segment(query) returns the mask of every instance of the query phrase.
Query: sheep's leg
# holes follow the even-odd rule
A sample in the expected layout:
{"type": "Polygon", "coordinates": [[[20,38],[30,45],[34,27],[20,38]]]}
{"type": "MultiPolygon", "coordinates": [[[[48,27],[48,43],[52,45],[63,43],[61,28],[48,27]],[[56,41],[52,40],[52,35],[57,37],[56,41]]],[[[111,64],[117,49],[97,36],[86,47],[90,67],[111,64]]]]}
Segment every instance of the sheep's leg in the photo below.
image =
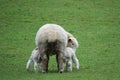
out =
{"type": "Polygon", "coordinates": [[[48,67],[49,59],[49,55],[47,55],[47,65],[46,72],[48,72],[48,67]]]}
{"type": "Polygon", "coordinates": [[[56,55],[57,67],[59,72],[59,70],[58,59],[58,55],[56,55]]]}
{"type": "Polygon", "coordinates": [[[41,70],[42,64],[41,66],[41,61],[42,61],[40,57],[38,61],[37,64],[38,62],[38,66],[41,70]]]}
{"type": "Polygon", "coordinates": [[[58,53],[56,57],[57,59],[57,64],[59,73],[62,73],[64,69],[63,64],[63,55],[64,54],[60,53],[59,54],[58,53]]]}
{"type": "Polygon", "coordinates": [[[73,55],[72,59],[75,64],[77,70],[79,70],[79,62],[76,56],[77,55],[73,55]]]}
{"type": "Polygon", "coordinates": [[[29,71],[30,66],[32,62],[32,61],[31,57],[30,57],[26,65],[26,70],[29,71]]]}
{"type": "Polygon", "coordinates": [[[46,54],[44,54],[41,56],[42,60],[42,66],[41,64],[42,68],[41,66],[42,69],[43,74],[44,73],[48,71],[48,59],[46,54]]]}

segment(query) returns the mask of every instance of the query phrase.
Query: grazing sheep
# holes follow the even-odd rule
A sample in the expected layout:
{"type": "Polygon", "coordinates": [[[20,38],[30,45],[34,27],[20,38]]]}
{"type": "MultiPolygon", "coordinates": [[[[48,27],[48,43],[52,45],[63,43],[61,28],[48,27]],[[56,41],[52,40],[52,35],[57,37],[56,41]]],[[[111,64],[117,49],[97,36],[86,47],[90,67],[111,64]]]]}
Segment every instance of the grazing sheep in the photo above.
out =
{"type": "Polygon", "coordinates": [[[41,62],[39,58],[40,56],[38,49],[39,48],[35,48],[32,52],[32,53],[26,65],[26,70],[28,71],[32,62],[34,62],[34,71],[37,72],[38,72],[38,66],[41,62]]]}
{"type": "Polygon", "coordinates": [[[42,72],[47,72],[48,70],[48,65],[49,57],[50,55],[54,55],[55,53],[58,67],[58,72],[62,73],[64,69],[63,66],[63,60],[65,52],[65,51],[67,44],[67,39],[68,41],[66,31],[60,26],[56,24],[46,24],[42,26],[38,31],[36,35],[35,42],[36,42],[36,46],[38,46],[40,55],[42,60],[41,62],[42,64],[41,69],[42,67],[42,72]]]}

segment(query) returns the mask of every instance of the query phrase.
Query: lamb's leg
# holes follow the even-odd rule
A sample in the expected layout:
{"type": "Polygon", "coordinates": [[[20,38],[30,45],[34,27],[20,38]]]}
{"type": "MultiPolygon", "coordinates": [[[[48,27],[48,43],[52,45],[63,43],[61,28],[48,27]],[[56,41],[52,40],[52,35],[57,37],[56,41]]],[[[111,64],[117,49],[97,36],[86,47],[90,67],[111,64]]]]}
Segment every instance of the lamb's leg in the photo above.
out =
{"type": "Polygon", "coordinates": [[[30,66],[33,60],[30,58],[32,57],[30,57],[26,65],[26,70],[29,71],[30,66]]]}
{"type": "Polygon", "coordinates": [[[71,70],[72,72],[72,60],[70,59],[66,61],[66,70],[70,72],[71,70]]]}
{"type": "Polygon", "coordinates": [[[76,56],[77,55],[73,55],[72,59],[75,64],[77,70],[79,70],[79,62],[76,56]]]}
{"type": "Polygon", "coordinates": [[[34,59],[34,69],[35,73],[38,73],[38,59],[34,59]]]}

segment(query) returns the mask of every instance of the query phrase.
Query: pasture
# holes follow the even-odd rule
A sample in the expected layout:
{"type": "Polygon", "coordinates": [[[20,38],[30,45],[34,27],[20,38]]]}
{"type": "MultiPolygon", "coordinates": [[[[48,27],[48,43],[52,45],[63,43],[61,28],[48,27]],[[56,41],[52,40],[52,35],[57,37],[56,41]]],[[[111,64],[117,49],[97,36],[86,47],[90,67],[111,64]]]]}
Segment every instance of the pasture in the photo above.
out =
{"type": "Polygon", "coordinates": [[[120,78],[120,0],[0,0],[0,80],[119,80],[120,78]],[[47,23],[55,23],[60,25],[64,27],[64,29],[68,31],[74,35],[77,39],[79,42],[79,47],[77,50],[76,54],[79,60],[80,64],[80,70],[78,71],[75,70],[73,64],[73,71],[71,72],[65,72],[61,74],[57,73],[57,69],[55,56],[50,57],[49,66],[49,72],[44,74],[39,71],[39,73],[35,75],[33,68],[33,64],[31,67],[29,72],[28,73],[25,69],[27,60],[31,54],[31,52],[35,47],[35,37],[37,30],[43,25],[47,23]]]}

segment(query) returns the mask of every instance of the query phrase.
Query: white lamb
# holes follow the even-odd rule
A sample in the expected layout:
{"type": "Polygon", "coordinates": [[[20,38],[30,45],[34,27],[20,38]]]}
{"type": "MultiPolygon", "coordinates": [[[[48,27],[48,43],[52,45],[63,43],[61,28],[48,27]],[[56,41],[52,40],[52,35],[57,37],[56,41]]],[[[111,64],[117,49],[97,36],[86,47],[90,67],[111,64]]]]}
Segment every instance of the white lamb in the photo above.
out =
{"type": "Polygon", "coordinates": [[[76,37],[75,39],[72,35],[72,37],[69,37],[68,44],[68,48],[67,46],[65,56],[66,68],[67,71],[72,71],[72,62],[75,63],[76,68],[78,71],[79,67],[79,62],[75,53],[76,52],[76,48],[78,48],[78,43],[76,39],[76,37]]]}
{"type": "Polygon", "coordinates": [[[41,60],[39,58],[40,56],[38,48],[35,48],[32,52],[30,57],[26,65],[26,70],[28,71],[32,62],[34,62],[34,71],[37,72],[38,72],[38,66],[41,62],[41,60]]]}

